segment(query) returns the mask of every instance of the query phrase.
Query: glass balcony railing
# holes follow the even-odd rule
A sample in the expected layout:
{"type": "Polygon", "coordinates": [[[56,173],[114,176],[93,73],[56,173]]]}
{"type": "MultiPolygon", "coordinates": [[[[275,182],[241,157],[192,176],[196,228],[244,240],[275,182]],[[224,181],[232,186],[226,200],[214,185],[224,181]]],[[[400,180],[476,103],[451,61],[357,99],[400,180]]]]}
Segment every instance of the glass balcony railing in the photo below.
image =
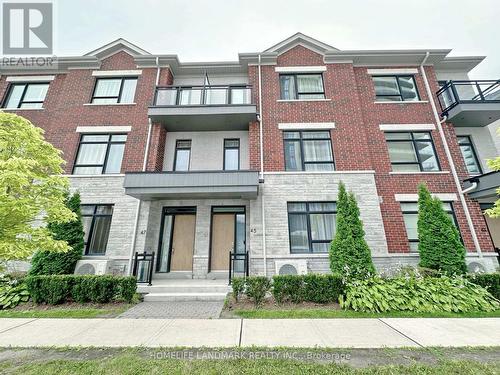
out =
{"type": "Polygon", "coordinates": [[[438,100],[440,105],[442,114],[445,114],[454,107],[462,103],[468,104],[475,103],[500,103],[500,80],[477,80],[475,81],[447,81],[437,93],[438,100]]]}
{"type": "Polygon", "coordinates": [[[153,106],[206,106],[241,105],[252,104],[252,94],[250,86],[220,86],[178,86],[158,87],[156,88],[153,106]]]}

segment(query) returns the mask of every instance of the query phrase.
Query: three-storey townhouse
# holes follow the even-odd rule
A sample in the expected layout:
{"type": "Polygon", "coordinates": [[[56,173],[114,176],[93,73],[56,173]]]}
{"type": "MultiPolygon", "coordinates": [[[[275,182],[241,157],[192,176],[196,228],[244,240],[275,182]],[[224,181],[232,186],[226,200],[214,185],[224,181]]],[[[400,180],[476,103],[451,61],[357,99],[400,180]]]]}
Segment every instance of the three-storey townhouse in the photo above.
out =
{"type": "Polygon", "coordinates": [[[499,154],[498,142],[492,137],[500,119],[499,82],[470,82],[466,74],[484,58],[480,57],[448,57],[450,50],[343,51],[299,33],[260,53],[241,53],[237,62],[181,63],[176,55],[153,55],[121,39],[80,57],[60,58],[57,71],[2,71],[0,82],[4,110],[17,112],[45,130],[46,139],[62,150],[72,188],[81,192],[86,245],[82,265],[103,263],[107,272],[127,274],[136,266],[141,274],[153,274],[153,281],[162,278],[225,278],[231,272],[269,275],[290,272],[329,272],[328,248],[335,232],[337,195],[340,181],[355,194],[375,265],[380,270],[418,262],[418,239],[416,228],[418,183],[425,182],[433,194],[439,198],[459,229],[471,268],[494,270],[498,265],[494,248],[499,246],[498,220],[485,218],[483,212],[496,198],[493,189],[500,184],[498,173],[489,172],[484,161],[499,154]],[[135,262],[136,254],[150,253],[153,263],[135,262]]]}

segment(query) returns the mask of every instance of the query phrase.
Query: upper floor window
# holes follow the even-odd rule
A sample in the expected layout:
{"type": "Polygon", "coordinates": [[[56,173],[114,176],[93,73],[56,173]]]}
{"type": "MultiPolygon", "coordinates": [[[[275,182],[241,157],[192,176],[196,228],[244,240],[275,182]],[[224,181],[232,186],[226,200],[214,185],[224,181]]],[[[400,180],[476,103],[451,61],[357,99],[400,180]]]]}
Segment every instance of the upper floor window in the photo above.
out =
{"type": "Polygon", "coordinates": [[[286,100],[309,99],[323,99],[325,98],[322,74],[282,74],[280,77],[280,87],[281,99],[286,100]]]}
{"type": "Polygon", "coordinates": [[[12,109],[23,108],[42,108],[48,89],[50,83],[40,83],[16,83],[10,85],[6,98],[3,104],[4,108],[12,109]]]}
{"type": "MultiPolygon", "coordinates": [[[[408,239],[410,245],[410,249],[413,253],[418,251],[418,245],[419,241],[418,236],[418,202],[402,202],[400,203],[408,239]]],[[[451,202],[442,202],[443,207],[446,212],[456,227],[458,228],[458,226],[454,212],[453,207],[451,202]]]]}
{"type": "Polygon", "coordinates": [[[224,139],[224,170],[240,170],[240,139],[224,139]]]}
{"type": "Polygon", "coordinates": [[[190,166],[191,144],[191,140],[176,140],[176,146],[174,160],[174,171],[188,171],[190,166]]]}
{"type": "Polygon", "coordinates": [[[439,171],[440,169],[431,135],[429,132],[386,132],[385,136],[387,143],[393,171],[406,171],[410,172],[431,171],[439,171]]]}
{"type": "Polygon", "coordinates": [[[81,213],[84,232],[85,254],[88,255],[105,255],[110,229],[113,210],[113,205],[90,205],[86,204],[81,206],[81,213]]]}
{"type": "Polygon", "coordinates": [[[134,102],[135,93],[137,82],[136,76],[131,78],[97,78],[92,98],[91,103],[102,104],[131,103],[134,102]]]}
{"type": "Polygon", "coordinates": [[[458,136],[458,141],[460,148],[467,170],[469,174],[481,174],[482,172],[481,167],[470,136],[458,136]]]}
{"type": "Polygon", "coordinates": [[[420,100],[414,77],[412,76],[372,76],[375,88],[376,98],[377,101],[418,101],[420,100]]]}
{"type": "Polygon", "coordinates": [[[329,131],[284,131],[284,138],[285,160],[285,169],[288,171],[327,171],[334,170],[334,165],[333,156],[330,133],[329,131]]]}
{"type": "Polygon", "coordinates": [[[127,134],[86,134],[81,136],[79,148],[73,170],[73,174],[105,174],[120,173],[125,144],[127,138],[127,134]]]}
{"type": "Polygon", "coordinates": [[[324,253],[328,251],[336,229],[336,202],[294,202],[288,204],[288,215],[289,227],[290,249],[290,253],[324,253]]]}

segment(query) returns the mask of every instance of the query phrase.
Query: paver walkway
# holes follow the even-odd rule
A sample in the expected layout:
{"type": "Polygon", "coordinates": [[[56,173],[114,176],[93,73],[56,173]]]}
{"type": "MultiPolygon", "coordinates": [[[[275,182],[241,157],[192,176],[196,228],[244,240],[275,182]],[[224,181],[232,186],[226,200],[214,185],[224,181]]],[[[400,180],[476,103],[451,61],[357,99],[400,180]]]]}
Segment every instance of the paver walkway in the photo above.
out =
{"type": "Polygon", "coordinates": [[[217,319],[220,315],[225,301],[208,302],[198,301],[194,301],[184,302],[180,301],[178,302],[144,302],[140,303],[123,313],[118,318],[138,319],[142,318],[165,319],[183,318],[188,319],[217,319]]]}
{"type": "Polygon", "coordinates": [[[400,318],[368,319],[161,319],[14,319],[2,318],[0,322],[0,347],[61,347],[65,346],[74,347],[135,347],[139,346],[150,347],[248,347],[253,346],[282,347],[305,347],[360,348],[450,346],[456,347],[471,346],[500,346],[500,318],[457,318],[453,319],[421,318],[408,319],[400,318]]]}

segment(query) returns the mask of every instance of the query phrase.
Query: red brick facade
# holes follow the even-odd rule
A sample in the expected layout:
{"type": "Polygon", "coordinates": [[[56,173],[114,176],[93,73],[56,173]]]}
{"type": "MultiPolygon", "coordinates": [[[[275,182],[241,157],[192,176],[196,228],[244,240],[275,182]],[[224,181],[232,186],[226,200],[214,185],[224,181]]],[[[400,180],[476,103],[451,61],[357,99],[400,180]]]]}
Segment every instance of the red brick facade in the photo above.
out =
{"type": "MultiPolygon", "coordinates": [[[[381,104],[375,102],[374,86],[366,67],[356,67],[351,63],[325,64],[321,55],[299,45],[280,55],[276,66],[304,66],[321,65],[327,68],[323,75],[326,100],[310,101],[280,101],[279,73],[275,72],[275,65],[262,65],[263,110],[258,109],[262,116],[264,140],[264,171],[284,171],[283,134],[278,128],[278,123],[335,122],[335,127],[331,132],[336,171],[374,170],[388,246],[390,252],[409,252],[409,247],[400,206],[393,195],[404,193],[416,193],[419,182],[425,182],[433,193],[458,193],[439,133],[436,129],[432,134],[442,172],[436,173],[393,174],[384,134],[379,128],[379,124],[428,124],[435,123],[434,117],[421,74],[414,75],[422,102],[381,104]]],[[[50,84],[43,110],[18,110],[18,114],[26,117],[45,130],[46,139],[63,151],[63,156],[67,162],[66,172],[71,173],[77,150],[80,136],[76,131],[77,126],[131,126],[132,130],[128,135],[121,171],[142,171],[148,131],[148,106],[152,103],[157,77],[157,68],[143,68],[138,80],[134,104],[120,105],[89,105],[95,82],[91,69],[76,69],[58,75],[50,84]]],[[[165,129],[160,124],[152,124],[147,171],[158,171],[162,169],[166,135],[165,129]]],[[[469,200],[469,207],[479,240],[483,251],[493,251],[493,246],[478,203],[469,200]]],[[[137,69],[137,65],[130,55],[123,51],[102,60],[101,70],[126,70],[137,69]]],[[[453,125],[445,124],[444,129],[460,178],[468,177],[456,139],[453,125]]],[[[249,132],[250,169],[260,170],[259,123],[250,124],[249,132]]],[[[465,245],[471,252],[474,248],[472,239],[460,201],[456,201],[453,205],[465,245]]],[[[254,87],[254,100],[258,104],[258,67],[249,65],[248,71],[250,84],[254,87]]],[[[158,85],[171,85],[174,80],[169,68],[161,68],[158,85]]],[[[434,93],[438,88],[436,78],[432,67],[425,68],[434,93]]],[[[0,79],[0,95],[4,98],[8,83],[3,75],[0,79]]]]}
{"type": "MultiPolygon", "coordinates": [[[[45,137],[56,147],[63,151],[63,156],[67,163],[65,168],[67,173],[71,173],[81,135],[75,131],[78,126],[131,126],[132,130],[128,134],[122,166],[122,172],[142,170],[148,127],[148,119],[147,110],[153,99],[157,72],[156,68],[143,69],[138,79],[134,104],[116,105],[89,105],[94,87],[96,78],[92,76],[93,69],[82,69],[70,70],[64,74],[58,74],[50,84],[43,106],[44,110],[18,110],[14,112],[27,118],[45,130],[45,137]]],[[[101,70],[132,70],[137,69],[137,65],[131,56],[125,52],[119,52],[102,61],[101,70]]],[[[162,69],[160,80],[161,84],[172,84],[172,75],[168,69],[162,69]]],[[[4,98],[8,85],[5,75],[0,80],[0,95],[4,98]]],[[[152,143],[161,144],[160,140],[153,140],[152,143]]]]}
{"type": "MultiPolygon", "coordinates": [[[[431,131],[442,173],[393,174],[386,142],[379,124],[436,124],[421,73],[414,75],[422,103],[375,103],[374,85],[366,67],[356,67],[348,63],[326,64],[327,69],[323,76],[326,100],[314,101],[280,101],[279,75],[274,65],[262,66],[262,91],[264,147],[264,170],[269,171],[284,171],[284,153],[282,132],[278,128],[278,123],[335,122],[335,128],[331,132],[336,171],[357,170],[374,170],[378,193],[381,199],[381,209],[388,244],[389,252],[410,252],[403,220],[400,203],[395,200],[395,194],[416,194],[418,183],[425,182],[433,193],[458,193],[438,130],[431,131]]],[[[325,66],[323,56],[299,45],[278,56],[277,66],[325,66]]],[[[482,251],[494,251],[483,216],[477,202],[469,200],[469,207],[480,243],[482,251]]],[[[446,137],[461,179],[468,177],[455,135],[453,125],[445,124],[446,137]]],[[[473,252],[474,245],[461,203],[456,201],[453,206],[466,248],[473,252]]],[[[252,153],[258,150],[259,131],[257,126],[252,126],[250,132],[252,153]]],[[[431,91],[436,92],[439,87],[432,67],[426,67],[426,73],[431,84],[431,91]]],[[[258,88],[258,68],[252,65],[249,69],[250,84],[258,88]]],[[[259,169],[259,157],[251,157],[251,168],[259,169]]],[[[258,104],[258,89],[253,95],[258,104]]]]}

